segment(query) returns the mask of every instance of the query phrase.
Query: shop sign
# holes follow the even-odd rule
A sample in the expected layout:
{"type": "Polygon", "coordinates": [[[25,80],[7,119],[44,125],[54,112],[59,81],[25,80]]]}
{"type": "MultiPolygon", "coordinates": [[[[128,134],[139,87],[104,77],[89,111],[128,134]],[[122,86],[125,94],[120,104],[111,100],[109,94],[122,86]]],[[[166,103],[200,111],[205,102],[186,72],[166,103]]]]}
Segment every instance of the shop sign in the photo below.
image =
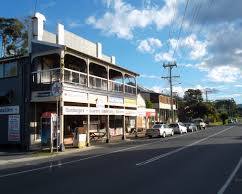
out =
{"type": "Polygon", "coordinates": [[[89,102],[94,104],[98,103],[96,102],[99,101],[105,104],[107,103],[107,96],[100,95],[90,94],[89,95],[89,102]]]}
{"type": "Polygon", "coordinates": [[[125,106],[136,106],[136,99],[126,98],[125,97],[124,102],[125,106]]]}
{"type": "Polygon", "coordinates": [[[20,141],[20,115],[9,115],[8,118],[8,141],[20,141]]]}
{"type": "Polygon", "coordinates": [[[137,110],[129,110],[125,109],[125,116],[137,116],[137,110]]]}
{"type": "Polygon", "coordinates": [[[3,114],[19,114],[19,106],[6,106],[4,107],[0,107],[0,115],[3,114]]]}
{"type": "Polygon", "coordinates": [[[123,98],[115,97],[109,97],[109,104],[118,105],[123,105],[124,101],[123,98]]]}
{"type": "MultiPolygon", "coordinates": [[[[125,111],[124,109],[118,109],[106,108],[102,109],[94,107],[89,107],[91,108],[86,107],[82,107],[68,106],[64,106],[63,111],[64,115],[96,115],[124,115],[125,111]]],[[[129,114],[131,114],[130,112],[129,114]]]]}
{"type": "Polygon", "coordinates": [[[63,99],[64,101],[73,102],[86,103],[88,98],[87,97],[87,93],[77,92],[72,91],[68,91],[64,90],[63,93],[63,99]]]}
{"type": "Polygon", "coordinates": [[[89,110],[88,107],[82,107],[68,106],[64,106],[63,109],[63,114],[66,115],[87,115],[89,114],[89,110]]]}

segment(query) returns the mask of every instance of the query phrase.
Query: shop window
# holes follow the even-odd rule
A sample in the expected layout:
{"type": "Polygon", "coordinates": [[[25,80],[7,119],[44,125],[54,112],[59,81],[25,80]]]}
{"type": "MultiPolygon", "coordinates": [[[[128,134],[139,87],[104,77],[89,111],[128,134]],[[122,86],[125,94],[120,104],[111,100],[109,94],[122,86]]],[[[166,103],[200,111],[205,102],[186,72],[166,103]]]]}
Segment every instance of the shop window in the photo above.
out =
{"type": "Polygon", "coordinates": [[[4,78],[17,76],[17,63],[15,62],[10,63],[0,64],[0,78],[4,78]]]}
{"type": "Polygon", "coordinates": [[[4,64],[4,77],[12,77],[17,76],[17,64],[15,61],[14,63],[10,63],[4,64]]]}

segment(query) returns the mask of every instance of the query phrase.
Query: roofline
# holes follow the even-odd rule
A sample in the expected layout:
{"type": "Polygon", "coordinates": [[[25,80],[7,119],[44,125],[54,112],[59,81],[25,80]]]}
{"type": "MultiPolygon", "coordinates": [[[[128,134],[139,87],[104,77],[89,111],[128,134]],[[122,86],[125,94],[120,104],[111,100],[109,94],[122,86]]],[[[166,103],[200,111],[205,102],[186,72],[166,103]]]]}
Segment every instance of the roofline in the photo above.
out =
{"type": "Polygon", "coordinates": [[[83,55],[92,59],[94,59],[103,63],[107,64],[112,67],[117,68],[124,71],[129,72],[127,73],[132,74],[137,77],[138,75],[139,77],[139,74],[135,72],[129,70],[125,68],[114,64],[106,61],[102,59],[92,56],[76,50],[69,47],[66,47],[67,52],[68,51],[75,52],[79,54],[83,55]]]}

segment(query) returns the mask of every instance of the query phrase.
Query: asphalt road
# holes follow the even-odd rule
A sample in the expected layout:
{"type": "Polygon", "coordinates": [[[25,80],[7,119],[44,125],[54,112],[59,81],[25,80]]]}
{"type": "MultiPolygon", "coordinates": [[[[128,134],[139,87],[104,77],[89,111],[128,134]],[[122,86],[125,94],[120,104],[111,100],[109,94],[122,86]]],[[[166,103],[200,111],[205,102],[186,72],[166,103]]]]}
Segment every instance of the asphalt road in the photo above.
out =
{"type": "Polygon", "coordinates": [[[45,193],[58,194],[82,194],[137,194],[223,194],[242,194],[242,169],[241,165],[242,149],[242,126],[236,126],[227,126],[211,128],[193,133],[182,135],[178,135],[162,139],[157,138],[144,140],[138,140],[134,142],[92,150],[78,156],[66,158],[55,162],[49,162],[12,169],[0,170],[0,193],[7,194],[41,194],[45,193]]]}

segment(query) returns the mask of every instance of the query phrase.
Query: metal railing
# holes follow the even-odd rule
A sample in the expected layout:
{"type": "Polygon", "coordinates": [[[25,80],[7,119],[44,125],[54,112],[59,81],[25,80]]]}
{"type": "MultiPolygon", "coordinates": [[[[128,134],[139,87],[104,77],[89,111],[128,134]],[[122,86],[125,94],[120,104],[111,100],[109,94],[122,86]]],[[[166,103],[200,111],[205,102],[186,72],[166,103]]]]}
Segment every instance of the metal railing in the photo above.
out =
{"type": "Polygon", "coordinates": [[[136,94],[136,87],[134,86],[125,84],[125,93],[134,94],[136,94]]]}
{"type": "Polygon", "coordinates": [[[65,68],[64,69],[64,82],[73,84],[78,85],[87,86],[87,74],[85,73],[80,72],[73,70],[65,68]]]}
{"type": "Polygon", "coordinates": [[[33,83],[38,84],[50,84],[59,80],[60,78],[60,70],[59,68],[55,68],[55,69],[44,70],[32,72],[32,79],[33,83]]]}
{"type": "MultiPolygon", "coordinates": [[[[123,91],[123,83],[112,80],[107,81],[107,79],[92,75],[89,75],[89,87],[97,89],[106,90],[108,89],[108,83],[109,85],[109,91],[116,92],[123,92],[136,95],[136,87],[132,85],[126,84],[125,85],[125,91],[123,91]]],[[[44,70],[32,72],[32,82],[35,84],[51,84],[55,82],[60,80],[60,68],[53,68],[55,69],[44,70]]],[[[65,68],[64,69],[64,82],[67,83],[84,86],[87,86],[88,78],[87,80],[87,75],[88,74],[77,71],[65,68]]]]}
{"type": "Polygon", "coordinates": [[[107,79],[99,77],[93,75],[89,75],[89,87],[92,88],[104,90],[107,90],[107,83],[108,83],[107,79]]]}
{"type": "Polygon", "coordinates": [[[117,82],[118,81],[109,80],[109,91],[118,92],[123,92],[123,83],[117,82]]]}

